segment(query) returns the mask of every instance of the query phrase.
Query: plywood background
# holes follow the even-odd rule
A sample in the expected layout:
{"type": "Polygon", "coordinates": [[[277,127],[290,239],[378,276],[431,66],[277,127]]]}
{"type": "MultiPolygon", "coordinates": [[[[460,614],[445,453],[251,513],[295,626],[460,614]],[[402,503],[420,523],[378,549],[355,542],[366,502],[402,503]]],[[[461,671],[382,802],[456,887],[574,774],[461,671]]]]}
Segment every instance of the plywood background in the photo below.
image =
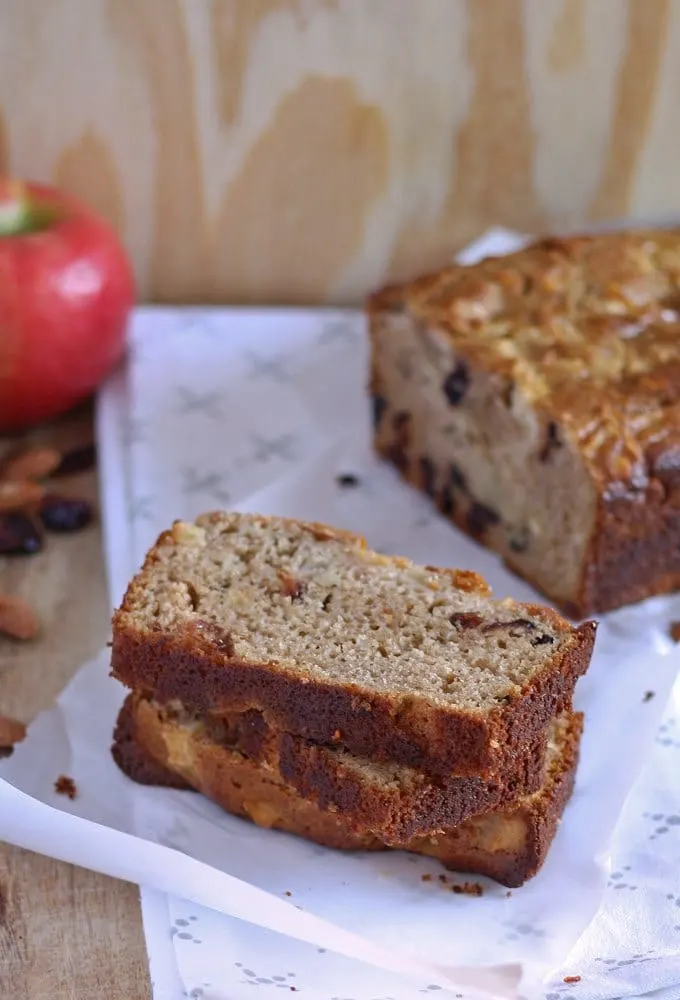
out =
{"type": "Polygon", "coordinates": [[[353,301],[379,281],[443,262],[459,246],[493,222],[538,231],[620,216],[654,217],[680,213],[680,0],[19,0],[0,0],[0,165],[12,172],[53,180],[87,198],[118,226],[133,256],[142,292],[147,299],[173,301],[353,301]]]}

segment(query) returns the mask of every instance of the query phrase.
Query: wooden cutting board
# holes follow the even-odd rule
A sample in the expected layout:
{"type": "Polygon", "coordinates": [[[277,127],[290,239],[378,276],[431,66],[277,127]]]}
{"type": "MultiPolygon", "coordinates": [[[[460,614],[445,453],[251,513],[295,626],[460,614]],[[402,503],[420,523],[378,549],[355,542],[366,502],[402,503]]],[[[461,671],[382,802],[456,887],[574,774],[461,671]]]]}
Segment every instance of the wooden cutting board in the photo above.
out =
{"type": "MultiPolygon", "coordinates": [[[[16,1000],[147,1000],[151,994],[137,887],[4,845],[0,845],[0,997],[16,1000]]],[[[0,592],[16,593],[30,602],[41,618],[42,635],[32,643],[19,643],[0,637],[0,713],[28,722],[51,703],[78,667],[98,650],[108,638],[110,613],[105,583],[100,531],[98,525],[71,536],[50,536],[43,552],[34,556],[0,560],[0,592]]],[[[31,435],[25,440],[44,442],[67,448],[92,441],[92,416],[88,409],[31,435]]],[[[95,471],[59,481],[59,490],[97,500],[95,471]]],[[[0,452],[17,442],[0,439],[0,452]]]]}

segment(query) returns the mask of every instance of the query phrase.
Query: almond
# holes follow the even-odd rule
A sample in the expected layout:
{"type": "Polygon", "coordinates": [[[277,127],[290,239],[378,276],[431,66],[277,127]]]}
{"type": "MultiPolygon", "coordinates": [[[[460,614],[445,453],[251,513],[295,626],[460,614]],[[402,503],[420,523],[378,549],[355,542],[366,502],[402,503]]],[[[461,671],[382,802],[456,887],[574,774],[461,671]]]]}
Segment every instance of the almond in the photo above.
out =
{"type": "Polygon", "coordinates": [[[4,479],[17,481],[30,480],[34,481],[48,477],[60,466],[62,457],[59,451],[53,448],[45,447],[35,447],[9,456],[0,469],[1,477],[4,479]]]}
{"type": "Polygon", "coordinates": [[[9,750],[24,739],[26,732],[26,726],[19,721],[0,715],[0,750],[9,750]]]}
{"type": "Polygon", "coordinates": [[[29,605],[23,599],[13,596],[0,594],[0,632],[15,639],[24,640],[33,639],[38,634],[39,628],[37,617],[29,605]]]}
{"type": "Polygon", "coordinates": [[[45,491],[38,483],[28,480],[0,480],[0,512],[4,513],[23,509],[39,504],[43,497],[45,491]]]}

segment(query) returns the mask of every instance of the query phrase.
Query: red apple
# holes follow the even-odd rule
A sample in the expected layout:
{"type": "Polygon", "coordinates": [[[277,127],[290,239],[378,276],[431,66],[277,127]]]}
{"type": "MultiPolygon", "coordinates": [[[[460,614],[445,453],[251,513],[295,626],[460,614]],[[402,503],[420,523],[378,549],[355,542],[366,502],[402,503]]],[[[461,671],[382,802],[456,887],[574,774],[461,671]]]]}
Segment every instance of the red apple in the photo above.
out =
{"type": "Polygon", "coordinates": [[[134,299],[134,283],[129,261],[112,227],[68,195],[48,186],[0,179],[0,432],[15,430],[61,414],[91,394],[120,359],[124,351],[126,325],[134,299]]]}

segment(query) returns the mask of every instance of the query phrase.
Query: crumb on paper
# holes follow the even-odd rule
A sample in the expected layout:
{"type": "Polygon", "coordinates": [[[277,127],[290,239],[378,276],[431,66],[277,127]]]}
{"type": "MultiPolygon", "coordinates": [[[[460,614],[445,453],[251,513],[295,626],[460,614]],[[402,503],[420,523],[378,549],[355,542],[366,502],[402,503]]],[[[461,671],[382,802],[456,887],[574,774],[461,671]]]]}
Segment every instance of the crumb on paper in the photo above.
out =
{"type": "Polygon", "coordinates": [[[676,642],[680,642],[680,621],[675,620],[671,622],[669,626],[669,633],[672,640],[676,642]]]}
{"type": "Polygon", "coordinates": [[[438,877],[440,882],[444,884],[447,884],[447,879],[446,875],[442,874],[441,873],[438,877]]]}
{"type": "Polygon", "coordinates": [[[572,984],[577,983],[581,981],[581,975],[573,975],[564,977],[563,982],[567,984],[572,984]]]}
{"type": "Polygon", "coordinates": [[[421,876],[421,881],[424,882],[429,882],[433,879],[432,878],[431,874],[427,873],[426,873],[421,876]]]}
{"type": "Polygon", "coordinates": [[[652,700],[655,696],[655,692],[651,690],[647,690],[649,691],[646,691],[643,698],[643,702],[648,702],[652,700]]]}
{"type": "Polygon", "coordinates": [[[292,892],[290,890],[286,890],[284,894],[286,895],[284,896],[290,897],[292,896],[292,892]]]}
{"type": "Polygon", "coordinates": [[[337,485],[343,488],[357,488],[360,484],[359,478],[356,474],[350,473],[341,473],[336,476],[336,481],[337,485]]]}
{"type": "Polygon", "coordinates": [[[295,986],[291,986],[290,985],[289,990],[293,992],[297,992],[298,990],[299,989],[295,986]]]}
{"type": "Polygon", "coordinates": [[[512,897],[513,894],[512,891],[508,890],[505,895],[506,895],[506,898],[508,898],[512,897]]]}
{"type": "Polygon", "coordinates": [[[466,882],[460,883],[455,883],[451,885],[451,890],[456,894],[463,894],[478,897],[483,895],[483,888],[479,882],[466,882]]]}
{"type": "Polygon", "coordinates": [[[56,793],[58,794],[67,796],[70,800],[74,800],[77,795],[77,788],[73,779],[65,775],[60,775],[55,782],[54,787],[56,793]]]}

